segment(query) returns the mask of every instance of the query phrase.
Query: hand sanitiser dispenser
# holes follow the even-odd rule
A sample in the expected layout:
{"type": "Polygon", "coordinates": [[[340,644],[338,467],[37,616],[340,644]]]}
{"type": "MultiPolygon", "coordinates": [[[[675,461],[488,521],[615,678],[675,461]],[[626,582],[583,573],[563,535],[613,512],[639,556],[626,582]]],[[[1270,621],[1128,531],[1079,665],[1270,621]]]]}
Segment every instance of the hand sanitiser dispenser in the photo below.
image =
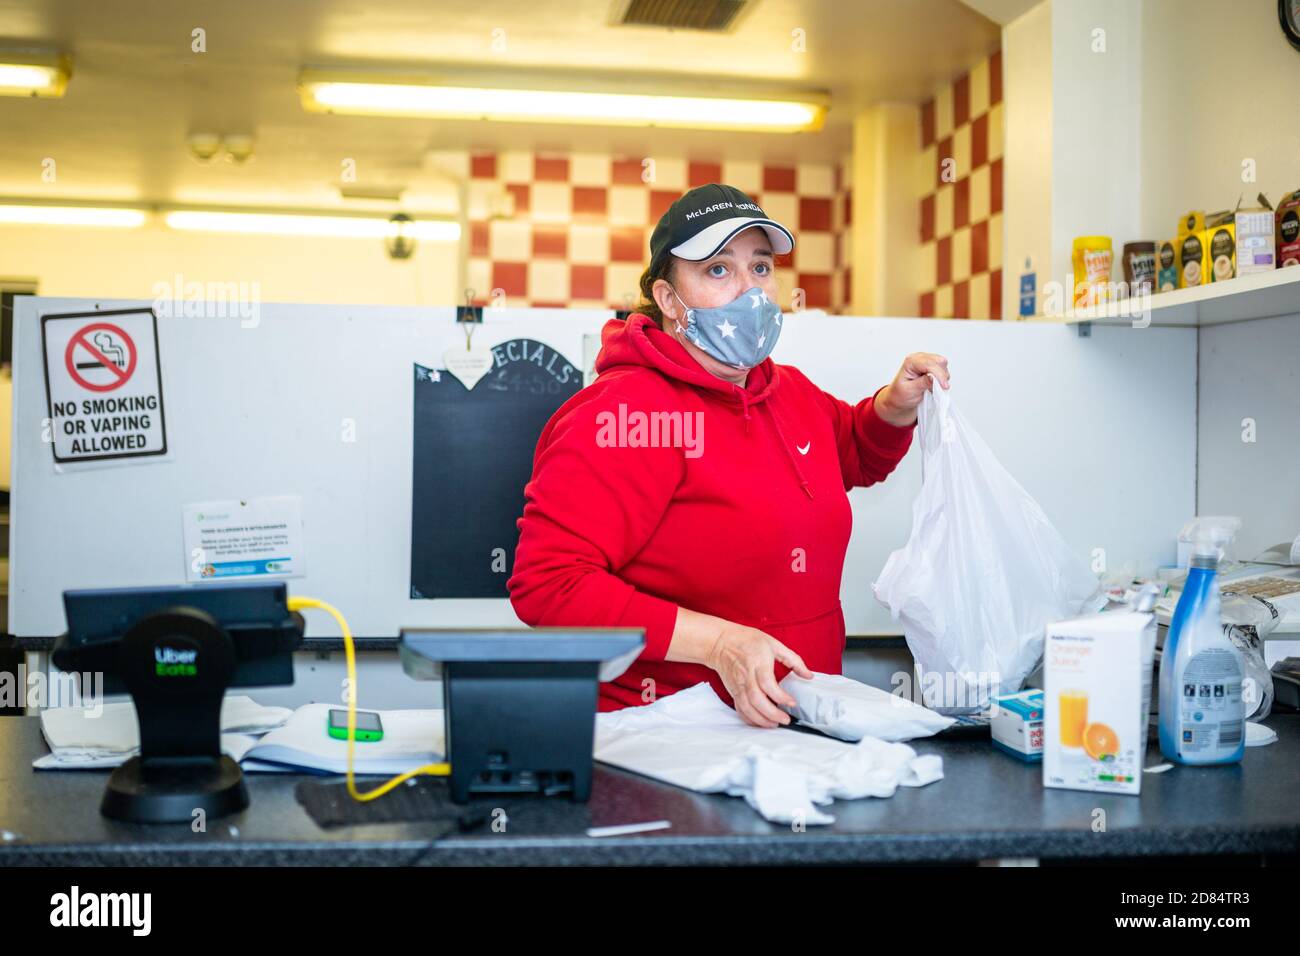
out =
{"type": "Polygon", "coordinates": [[[1217,576],[1218,564],[1241,522],[1233,517],[1197,517],[1183,531],[1193,545],[1187,579],[1172,618],[1160,662],[1159,685],[1159,742],[1163,755],[1174,762],[1193,765],[1224,764],[1240,761],[1244,751],[1243,662],[1240,652],[1225,633],[1222,625],[1220,591],[1217,576]]]}

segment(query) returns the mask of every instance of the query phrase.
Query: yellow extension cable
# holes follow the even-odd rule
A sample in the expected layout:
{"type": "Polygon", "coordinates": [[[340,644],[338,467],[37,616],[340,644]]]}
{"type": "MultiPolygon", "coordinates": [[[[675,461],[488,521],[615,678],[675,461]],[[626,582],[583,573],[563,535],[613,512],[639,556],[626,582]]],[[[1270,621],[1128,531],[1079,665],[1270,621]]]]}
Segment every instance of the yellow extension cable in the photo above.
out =
{"type": "Polygon", "coordinates": [[[347,698],[348,720],[346,780],[349,796],[358,801],[369,801],[382,796],[406,781],[420,775],[445,776],[450,775],[451,765],[445,762],[425,765],[395,776],[372,790],[362,793],[356,788],[353,769],[355,748],[357,687],[354,643],[350,629],[345,618],[335,607],[321,600],[301,596],[288,598],[287,607],[292,611],[299,611],[310,608],[320,609],[333,616],[340,627],[345,647],[348,688],[347,698]]]}

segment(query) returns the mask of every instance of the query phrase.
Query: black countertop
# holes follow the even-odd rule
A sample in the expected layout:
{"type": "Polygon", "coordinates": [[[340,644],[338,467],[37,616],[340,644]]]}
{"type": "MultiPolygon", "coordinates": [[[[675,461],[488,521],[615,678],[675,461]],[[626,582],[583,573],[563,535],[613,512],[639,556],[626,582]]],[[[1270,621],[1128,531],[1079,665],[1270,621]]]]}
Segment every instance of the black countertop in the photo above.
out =
{"type": "MultiPolygon", "coordinates": [[[[903,636],[847,635],[847,650],[886,649],[898,649],[907,647],[903,636]]],[[[341,637],[304,637],[299,650],[307,652],[343,652],[344,646],[341,637]]],[[[355,648],[360,651],[396,651],[399,639],[395,636],[389,637],[354,637],[355,648]]],[[[57,638],[52,636],[13,637],[14,645],[18,650],[32,652],[51,651],[57,638]]]]}
{"type": "MultiPolygon", "coordinates": [[[[117,823],[99,816],[98,807],[107,774],[103,771],[33,771],[30,761],[46,751],[36,717],[0,718],[0,865],[265,865],[475,864],[494,865],[633,864],[699,865],[956,862],[1005,857],[1059,859],[1300,854],[1300,714],[1277,714],[1264,721],[1280,734],[1277,743],[1248,750],[1238,766],[1175,769],[1145,776],[1140,797],[1043,789],[1040,764],[1026,764],[993,749],[988,740],[924,739],[911,744],[919,752],[943,755],[945,779],[917,789],[900,788],[892,798],[835,802],[836,823],[799,832],[764,821],[739,798],[697,794],[597,764],[592,799],[584,806],[557,799],[518,801],[503,833],[486,832],[429,840],[427,823],[375,824],[323,830],[313,823],[293,796],[297,775],[248,774],[251,807],[240,814],[210,822],[206,833],[193,833],[188,824],[149,826],[117,823]],[[587,827],[669,819],[669,829],[625,837],[589,838],[587,827]],[[1097,829],[1097,809],[1104,810],[1104,829],[1097,829]]],[[[1162,762],[1153,741],[1145,765],[1162,762]]]]}
{"type": "MultiPolygon", "coordinates": [[[[28,652],[46,652],[52,650],[58,637],[46,636],[16,636],[12,639],[17,650],[28,652]]],[[[307,637],[302,640],[299,650],[309,652],[321,652],[344,651],[344,645],[341,637],[307,637]]],[[[359,651],[392,651],[397,649],[398,637],[354,637],[355,648],[359,651]]]]}

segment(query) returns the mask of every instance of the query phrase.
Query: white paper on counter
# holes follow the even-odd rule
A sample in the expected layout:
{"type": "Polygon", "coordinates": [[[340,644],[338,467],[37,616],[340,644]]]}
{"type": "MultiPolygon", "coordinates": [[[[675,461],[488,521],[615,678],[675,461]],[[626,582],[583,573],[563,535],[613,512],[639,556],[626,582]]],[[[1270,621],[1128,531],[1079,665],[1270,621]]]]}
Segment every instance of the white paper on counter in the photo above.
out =
{"type": "Polygon", "coordinates": [[[918,787],[943,778],[942,759],[937,755],[919,755],[909,746],[868,737],[852,744],[813,734],[781,728],[759,728],[748,724],[720,699],[709,684],[704,682],[647,705],[597,715],[595,758],[602,762],[698,792],[741,796],[766,819],[778,823],[830,824],[835,817],[816,809],[838,799],[892,796],[898,786],[918,787]]]}

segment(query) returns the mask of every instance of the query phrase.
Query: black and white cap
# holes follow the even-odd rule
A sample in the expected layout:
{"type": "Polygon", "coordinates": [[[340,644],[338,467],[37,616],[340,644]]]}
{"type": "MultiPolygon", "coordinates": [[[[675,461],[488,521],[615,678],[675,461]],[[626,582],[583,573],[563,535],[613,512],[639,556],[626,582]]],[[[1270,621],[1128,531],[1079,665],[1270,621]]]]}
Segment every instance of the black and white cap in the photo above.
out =
{"type": "Polygon", "coordinates": [[[765,231],[772,245],[772,252],[779,255],[791,252],[794,246],[794,237],[786,227],[766,217],[762,209],[740,190],[728,185],[712,183],[689,190],[671,205],[658,222],[650,240],[650,248],[652,261],[668,253],[683,259],[699,261],[712,257],[744,229],[758,226],[765,231]]]}

